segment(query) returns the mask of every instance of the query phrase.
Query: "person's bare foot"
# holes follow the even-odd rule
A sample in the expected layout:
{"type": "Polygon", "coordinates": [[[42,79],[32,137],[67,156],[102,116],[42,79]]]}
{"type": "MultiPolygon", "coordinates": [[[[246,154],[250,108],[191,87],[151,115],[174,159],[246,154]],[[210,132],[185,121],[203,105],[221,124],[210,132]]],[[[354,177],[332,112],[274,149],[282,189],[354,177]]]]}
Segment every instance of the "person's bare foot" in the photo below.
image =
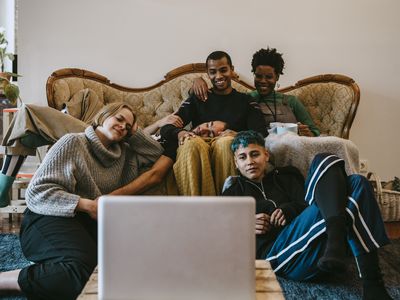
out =
{"type": "Polygon", "coordinates": [[[21,270],[19,269],[17,270],[2,272],[0,272],[0,294],[4,294],[4,293],[8,294],[12,293],[13,294],[17,293],[21,293],[21,289],[18,283],[18,277],[21,270]]]}

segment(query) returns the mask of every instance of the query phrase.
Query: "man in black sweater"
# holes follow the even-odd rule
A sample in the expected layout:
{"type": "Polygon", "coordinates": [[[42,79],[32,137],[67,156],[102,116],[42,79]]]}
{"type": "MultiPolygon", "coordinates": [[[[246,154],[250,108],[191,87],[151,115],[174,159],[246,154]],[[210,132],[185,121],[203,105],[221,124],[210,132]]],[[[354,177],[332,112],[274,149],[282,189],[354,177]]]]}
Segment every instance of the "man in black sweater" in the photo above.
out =
{"type": "MultiPolygon", "coordinates": [[[[219,121],[226,123],[226,130],[216,133],[217,137],[213,137],[206,139],[198,137],[195,133],[172,125],[167,125],[161,128],[161,134],[166,140],[173,141],[180,144],[177,154],[177,160],[174,166],[174,171],[179,193],[185,195],[213,195],[220,194],[224,180],[227,176],[235,174],[235,168],[232,155],[229,148],[232,138],[236,131],[252,129],[266,135],[264,120],[261,112],[252,101],[251,97],[232,88],[231,81],[234,76],[234,69],[230,56],[222,51],[215,51],[208,56],[206,62],[207,72],[213,86],[209,93],[207,102],[200,101],[194,94],[185,100],[176,114],[182,119],[185,126],[191,122],[193,128],[203,123],[208,123],[211,127],[219,121]]],[[[212,127],[210,132],[215,132],[212,127]]]]}

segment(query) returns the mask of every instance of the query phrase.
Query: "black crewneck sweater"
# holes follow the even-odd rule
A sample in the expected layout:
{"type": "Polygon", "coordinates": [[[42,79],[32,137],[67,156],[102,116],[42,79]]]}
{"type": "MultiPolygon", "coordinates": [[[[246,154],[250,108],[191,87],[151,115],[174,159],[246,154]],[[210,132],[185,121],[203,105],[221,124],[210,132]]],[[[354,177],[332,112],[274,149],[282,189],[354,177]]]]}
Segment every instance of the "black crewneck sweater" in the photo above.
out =
{"type": "MultiPolygon", "coordinates": [[[[253,99],[248,95],[239,92],[233,89],[231,93],[227,95],[218,95],[211,91],[207,100],[204,102],[198,99],[194,94],[184,101],[176,114],[183,120],[185,126],[191,122],[193,128],[205,122],[216,121],[222,121],[228,124],[226,128],[236,131],[240,131],[252,129],[259,132],[264,136],[266,135],[265,124],[263,116],[253,99]]],[[[177,135],[182,129],[169,124],[162,127],[160,132],[163,138],[170,140],[177,141],[177,135]]]]}

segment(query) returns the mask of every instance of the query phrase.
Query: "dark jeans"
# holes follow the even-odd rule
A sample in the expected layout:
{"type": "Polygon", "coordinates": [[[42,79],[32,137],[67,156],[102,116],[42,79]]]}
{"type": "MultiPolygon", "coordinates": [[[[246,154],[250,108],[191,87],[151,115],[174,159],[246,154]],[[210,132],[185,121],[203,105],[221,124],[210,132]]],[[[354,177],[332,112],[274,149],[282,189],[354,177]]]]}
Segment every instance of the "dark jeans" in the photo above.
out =
{"type": "Polygon", "coordinates": [[[91,219],[88,215],[81,213],[72,218],[49,216],[41,215],[34,213],[27,209],[24,214],[24,218],[21,226],[20,239],[22,250],[27,259],[36,263],[21,270],[18,280],[20,287],[29,299],[76,299],[86,283],[97,264],[97,222],[91,219]]]}

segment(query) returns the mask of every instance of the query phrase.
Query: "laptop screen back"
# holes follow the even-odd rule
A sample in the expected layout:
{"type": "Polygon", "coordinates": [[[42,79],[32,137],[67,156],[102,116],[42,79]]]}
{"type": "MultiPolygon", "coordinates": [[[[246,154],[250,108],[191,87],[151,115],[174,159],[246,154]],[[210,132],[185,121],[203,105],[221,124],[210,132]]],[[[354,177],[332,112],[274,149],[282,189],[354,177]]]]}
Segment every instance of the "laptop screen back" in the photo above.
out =
{"type": "Polygon", "coordinates": [[[164,299],[203,299],[255,299],[255,241],[254,226],[255,202],[253,198],[245,197],[192,197],[148,196],[105,196],[100,199],[99,208],[99,299],[147,299],[151,300],[164,299]]]}

